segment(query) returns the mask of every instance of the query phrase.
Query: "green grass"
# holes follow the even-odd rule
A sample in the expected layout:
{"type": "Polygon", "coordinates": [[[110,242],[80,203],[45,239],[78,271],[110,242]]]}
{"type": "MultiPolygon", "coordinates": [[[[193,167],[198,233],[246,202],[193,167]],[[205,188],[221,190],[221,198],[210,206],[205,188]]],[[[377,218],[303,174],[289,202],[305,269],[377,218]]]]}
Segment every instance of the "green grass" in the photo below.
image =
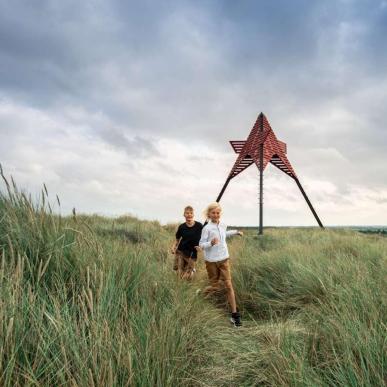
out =
{"type": "Polygon", "coordinates": [[[250,232],[243,238],[235,238],[230,242],[234,283],[239,305],[244,317],[244,327],[238,330],[228,325],[226,308],[220,301],[203,299],[194,292],[206,284],[204,268],[200,260],[198,276],[191,284],[177,280],[171,269],[172,257],[167,253],[173,239],[174,226],[163,227],[156,222],[140,221],[131,217],[109,218],[81,215],[61,217],[51,211],[46,190],[42,190],[41,199],[35,203],[12,183],[3,183],[0,196],[0,385],[8,386],[246,386],[382,386],[386,382],[387,368],[386,315],[387,239],[376,235],[364,235],[351,231],[306,229],[271,229],[258,239],[250,232]]]}

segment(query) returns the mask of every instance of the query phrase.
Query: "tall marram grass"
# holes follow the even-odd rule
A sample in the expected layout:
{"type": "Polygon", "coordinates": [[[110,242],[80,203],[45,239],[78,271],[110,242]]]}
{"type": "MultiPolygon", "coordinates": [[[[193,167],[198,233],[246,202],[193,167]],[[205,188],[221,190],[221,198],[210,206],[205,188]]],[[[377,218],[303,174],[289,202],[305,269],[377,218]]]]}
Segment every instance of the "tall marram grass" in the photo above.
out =
{"type": "Polygon", "coordinates": [[[7,189],[0,194],[0,249],[1,255],[0,282],[0,386],[46,385],[99,386],[125,385],[146,386],[163,386],[192,383],[191,367],[198,363],[206,341],[206,330],[220,314],[209,305],[204,307],[200,300],[192,296],[192,290],[185,284],[176,281],[166,262],[166,252],[171,238],[158,223],[144,223],[128,217],[110,221],[96,216],[88,217],[84,216],[64,218],[53,214],[48,204],[47,191],[43,190],[40,202],[36,204],[3,176],[7,189]]]}
{"type": "Polygon", "coordinates": [[[158,223],[141,221],[127,216],[115,219],[82,215],[63,217],[52,211],[45,187],[37,201],[19,190],[11,179],[6,179],[1,171],[3,183],[0,189],[0,386],[7,386],[361,386],[383,386],[386,381],[387,238],[361,235],[350,231],[308,230],[268,230],[263,237],[255,238],[252,234],[231,240],[234,283],[240,308],[244,317],[244,328],[237,330],[228,325],[224,308],[195,294],[196,289],[205,285],[204,267],[200,261],[197,278],[191,283],[180,282],[172,272],[168,248],[173,238],[173,226],[163,227],[158,223]]]}
{"type": "MultiPolygon", "coordinates": [[[[234,267],[234,280],[239,303],[254,322],[251,327],[236,344],[228,344],[232,349],[231,360],[229,352],[224,354],[227,364],[217,355],[218,367],[233,369],[233,373],[223,372],[216,385],[331,386],[385,386],[387,378],[387,239],[382,237],[366,236],[351,231],[305,230],[268,230],[265,236],[234,243],[233,252],[237,257],[234,267]]],[[[220,334],[219,340],[224,342],[225,338],[220,334]]]]}

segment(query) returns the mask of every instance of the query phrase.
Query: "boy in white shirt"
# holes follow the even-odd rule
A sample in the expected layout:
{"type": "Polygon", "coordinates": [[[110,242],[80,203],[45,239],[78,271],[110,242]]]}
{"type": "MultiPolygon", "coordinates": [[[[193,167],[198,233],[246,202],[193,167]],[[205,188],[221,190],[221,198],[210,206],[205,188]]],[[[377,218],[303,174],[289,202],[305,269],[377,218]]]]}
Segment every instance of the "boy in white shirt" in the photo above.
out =
{"type": "Polygon", "coordinates": [[[208,294],[219,290],[220,286],[220,281],[222,280],[227,291],[227,298],[231,308],[231,322],[236,326],[241,326],[241,318],[236,306],[235,295],[231,279],[230,264],[228,249],[226,241],[226,237],[233,235],[243,235],[242,231],[234,230],[227,231],[227,226],[220,222],[220,219],[222,210],[218,202],[209,205],[206,210],[206,216],[211,220],[203,228],[199,245],[202,250],[203,250],[208,277],[211,285],[205,289],[204,293],[208,294]]]}

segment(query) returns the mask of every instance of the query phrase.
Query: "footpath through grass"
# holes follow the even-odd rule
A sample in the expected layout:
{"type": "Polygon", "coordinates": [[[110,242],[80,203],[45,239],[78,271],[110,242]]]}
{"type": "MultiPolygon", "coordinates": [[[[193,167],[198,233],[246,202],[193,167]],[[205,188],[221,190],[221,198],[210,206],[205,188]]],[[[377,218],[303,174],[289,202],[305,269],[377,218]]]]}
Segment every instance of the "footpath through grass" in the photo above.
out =
{"type": "Polygon", "coordinates": [[[143,222],[130,217],[111,219],[94,216],[60,217],[52,213],[44,189],[40,203],[35,204],[14,185],[7,183],[0,197],[0,386],[237,386],[381,386],[386,382],[387,364],[386,319],[387,238],[363,235],[351,231],[293,230],[269,230],[261,239],[248,232],[245,238],[235,238],[231,243],[234,283],[245,326],[237,330],[229,325],[225,308],[220,300],[206,301],[195,294],[206,283],[202,261],[196,278],[191,284],[177,280],[171,269],[172,257],[167,254],[173,237],[173,227],[162,227],[156,222],[143,222]]]}

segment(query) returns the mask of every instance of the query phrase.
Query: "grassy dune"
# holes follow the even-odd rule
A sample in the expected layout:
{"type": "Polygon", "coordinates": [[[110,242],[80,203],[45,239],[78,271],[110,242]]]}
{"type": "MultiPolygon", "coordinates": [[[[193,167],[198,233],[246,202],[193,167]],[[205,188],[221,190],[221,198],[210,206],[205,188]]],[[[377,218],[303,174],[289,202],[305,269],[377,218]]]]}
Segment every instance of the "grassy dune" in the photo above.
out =
{"type": "Polygon", "coordinates": [[[244,319],[244,327],[238,330],[229,326],[223,300],[204,300],[194,292],[206,284],[202,260],[196,278],[191,284],[177,280],[171,269],[172,258],[167,252],[173,238],[174,226],[162,227],[156,222],[143,222],[130,217],[111,219],[95,216],[75,216],[63,218],[52,213],[46,191],[36,205],[12,183],[3,184],[0,203],[0,385],[5,386],[191,386],[381,386],[386,382],[387,368],[386,315],[387,239],[349,231],[293,230],[268,230],[264,237],[256,238],[251,231],[243,239],[235,237],[230,244],[236,293],[244,319]]]}

